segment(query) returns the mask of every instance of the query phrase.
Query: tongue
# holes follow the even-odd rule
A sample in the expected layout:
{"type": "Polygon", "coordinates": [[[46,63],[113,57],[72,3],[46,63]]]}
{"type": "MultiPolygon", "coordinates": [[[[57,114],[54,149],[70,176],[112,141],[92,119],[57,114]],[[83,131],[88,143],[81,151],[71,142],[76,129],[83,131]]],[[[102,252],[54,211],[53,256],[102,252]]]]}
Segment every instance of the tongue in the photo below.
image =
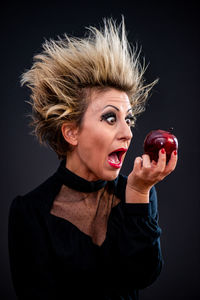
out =
{"type": "Polygon", "coordinates": [[[114,152],[115,153],[111,153],[109,156],[109,161],[113,162],[114,163],[119,163],[120,162],[116,153],[114,152]]]}

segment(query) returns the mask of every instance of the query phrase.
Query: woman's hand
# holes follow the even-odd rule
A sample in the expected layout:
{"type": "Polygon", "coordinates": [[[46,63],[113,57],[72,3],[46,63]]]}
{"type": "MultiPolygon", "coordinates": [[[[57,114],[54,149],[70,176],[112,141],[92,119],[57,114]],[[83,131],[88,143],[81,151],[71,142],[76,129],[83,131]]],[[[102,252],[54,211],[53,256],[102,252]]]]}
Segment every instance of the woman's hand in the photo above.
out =
{"type": "Polygon", "coordinates": [[[151,163],[149,155],[145,154],[141,157],[137,157],[134,163],[134,167],[131,173],[129,174],[126,189],[126,203],[149,203],[149,192],[152,186],[162,180],[174,170],[176,166],[177,162],[177,152],[175,151],[172,152],[171,157],[167,165],[166,162],[166,153],[164,148],[159,151],[159,158],[157,164],[154,160],[151,163]]]}

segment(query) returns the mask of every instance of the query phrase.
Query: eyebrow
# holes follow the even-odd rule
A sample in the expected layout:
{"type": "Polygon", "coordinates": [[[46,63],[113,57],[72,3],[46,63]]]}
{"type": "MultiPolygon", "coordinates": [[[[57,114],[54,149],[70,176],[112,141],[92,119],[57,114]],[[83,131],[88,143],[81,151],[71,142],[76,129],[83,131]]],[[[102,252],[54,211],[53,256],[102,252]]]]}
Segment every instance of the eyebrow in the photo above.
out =
{"type": "MultiPolygon", "coordinates": [[[[118,111],[120,111],[119,108],[115,107],[117,106],[111,105],[107,105],[102,109],[104,109],[108,107],[112,107],[118,111]]],[[[132,110],[133,109],[131,108],[126,111],[128,112],[132,110]]]]}

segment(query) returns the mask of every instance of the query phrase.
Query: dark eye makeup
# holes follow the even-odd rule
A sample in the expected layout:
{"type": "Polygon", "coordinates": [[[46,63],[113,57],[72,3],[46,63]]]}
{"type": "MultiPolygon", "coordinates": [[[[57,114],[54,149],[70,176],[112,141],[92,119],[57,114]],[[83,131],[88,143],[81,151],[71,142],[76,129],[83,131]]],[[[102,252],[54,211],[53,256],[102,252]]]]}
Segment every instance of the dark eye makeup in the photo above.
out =
{"type": "MultiPolygon", "coordinates": [[[[110,112],[103,114],[101,117],[101,121],[103,121],[103,120],[107,122],[108,124],[112,125],[116,122],[117,118],[116,113],[112,112],[110,112]]],[[[128,114],[130,115],[127,115],[125,119],[127,123],[128,126],[134,126],[135,119],[133,115],[132,114],[128,114]]]]}
{"type": "Polygon", "coordinates": [[[116,120],[116,114],[113,112],[109,112],[104,114],[101,116],[101,121],[103,121],[103,120],[109,123],[110,124],[114,124],[114,123],[116,120]]]}
{"type": "Polygon", "coordinates": [[[130,126],[134,126],[135,124],[135,117],[131,114],[130,114],[124,119],[126,120],[128,125],[130,126]]]}

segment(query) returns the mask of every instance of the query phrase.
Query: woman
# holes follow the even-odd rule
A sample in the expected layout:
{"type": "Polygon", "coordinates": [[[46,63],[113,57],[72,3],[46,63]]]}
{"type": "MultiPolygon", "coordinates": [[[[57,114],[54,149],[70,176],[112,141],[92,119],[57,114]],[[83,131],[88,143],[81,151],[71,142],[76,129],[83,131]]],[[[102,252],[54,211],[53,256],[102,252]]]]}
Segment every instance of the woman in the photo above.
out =
{"type": "Polygon", "coordinates": [[[137,54],[131,50],[126,38],[124,22],[118,28],[112,20],[106,20],[102,30],[90,27],[88,36],[82,39],[65,37],[56,41],[45,42],[42,53],[36,56],[32,68],[22,75],[22,83],[28,85],[31,90],[34,132],[41,142],[47,142],[55,151],[62,161],[57,171],[41,185],[26,195],[15,197],[10,208],[9,227],[9,246],[11,270],[16,293],[19,299],[134,299],[138,299],[138,290],[144,288],[153,283],[160,273],[162,265],[162,256],[160,246],[160,237],[161,231],[158,225],[158,217],[156,191],[154,185],[175,169],[177,158],[176,152],[172,153],[170,162],[166,165],[166,155],[164,149],[160,150],[158,162],[150,161],[148,154],[136,158],[133,169],[128,178],[119,174],[123,161],[132,137],[131,128],[134,124],[137,114],[143,111],[149,91],[155,83],[144,85],[143,73],[145,69],[139,63],[137,54]]]}

